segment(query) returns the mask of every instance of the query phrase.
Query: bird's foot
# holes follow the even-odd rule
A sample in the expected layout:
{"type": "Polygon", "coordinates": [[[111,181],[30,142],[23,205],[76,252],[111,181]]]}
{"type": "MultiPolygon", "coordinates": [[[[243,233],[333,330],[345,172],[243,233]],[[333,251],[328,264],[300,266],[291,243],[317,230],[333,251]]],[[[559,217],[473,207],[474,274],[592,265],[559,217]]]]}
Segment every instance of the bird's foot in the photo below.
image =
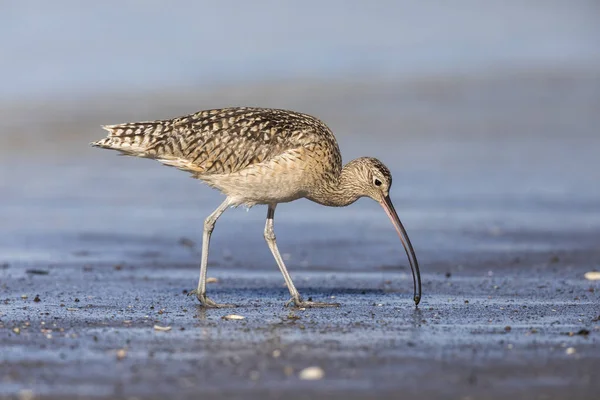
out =
{"type": "Polygon", "coordinates": [[[208,308],[232,308],[237,306],[234,304],[221,303],[217,303],[207,297],[206,294],[199,294],[197,290],[195,289],[189,292],[188,291],[188,296],[192,295],[196,295],[197,298],[200,302],[203,307],[208,308]]]}
{"type": "Polygon", "coordinates": [[[331,303],[311,301],[304,301],[299,297],[297,298],[291,298],[285,305],[289,307],[292,306],[298,308],[313,308],[334,307],[339,307],[341,303],[331,303]]]}

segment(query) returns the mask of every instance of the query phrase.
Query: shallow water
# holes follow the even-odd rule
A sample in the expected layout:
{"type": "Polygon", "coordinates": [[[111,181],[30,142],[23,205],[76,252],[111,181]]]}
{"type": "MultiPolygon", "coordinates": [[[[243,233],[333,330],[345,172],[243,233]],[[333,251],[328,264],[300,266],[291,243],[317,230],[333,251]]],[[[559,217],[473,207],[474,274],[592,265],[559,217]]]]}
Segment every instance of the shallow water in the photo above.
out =
{"type": "MultiPolygon", "coordinates": [[[[516,74],[484,78],[390,82],[384,85],[327,85],[295,102],[289,95],[304,88],[292,84],[271,88],[263,104],[299,109],[322,117],[337,134],[345,160],[364,155],[377,156],[389,166],[395,178],[391,195],[423,264],[473,264],[473,257],[514,259],[518,254],[596,248],[600,224],[600,161],[597,156],[600,97],[600,74],[575,70],[516,74]],[[327,95],[327,104],[309,102],[327,95]]],[[[149,258],[181,263],[194,263],[198,255],[176,244],[182,236],[199,242],[204,218],[218,205],[223,196],[176,170],[152,161],[118,156],[113,152],[91,148],[87,143],[104,135],[98,124],[143,119],[149,114],[161,118],[211,106],[209,92],[199,96],[166,92],[160,99],[136,97],[137,106],[124,118],[120,104],[106,103],[90,114],[97,101],[55,106],[51,113],[20,121],[23,110],[18,108],[3,121],[0,151],[0,204],[0,260],[11,263],[51,263],[77,260],[145,263],[149,258]]],[[[323,207],[305,200],[279,206],[275,227],[281,249],[296,268],[357,270],[406,265],[399,242],[386,216],[375,202],[364,199],[349,207],[339,209],[323,207]]],[[[241,209],[227,211],[217,225],[211,261],[229,265],[271,269],[272,259],[262,239],[265,207],[256,207],[248,212],[241,209]]],[[[258,92],[248,89],[246,93],[219,91],[220,102],[255,104],[258,92]]]]}

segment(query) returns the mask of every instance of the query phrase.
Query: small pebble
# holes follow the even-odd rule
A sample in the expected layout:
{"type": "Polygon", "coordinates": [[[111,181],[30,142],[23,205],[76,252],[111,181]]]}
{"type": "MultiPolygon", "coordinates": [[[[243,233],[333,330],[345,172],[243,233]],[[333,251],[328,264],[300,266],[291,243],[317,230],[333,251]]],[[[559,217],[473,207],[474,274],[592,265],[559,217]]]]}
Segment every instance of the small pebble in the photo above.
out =
{"type": "Polygon", "coordinates": [[[226,320],[241,320],[245,319],[245,317],[240,315],[232,314],[231,314],[221,317],[226,320]]]}
{"type": "Polygon", "coordinates": [[[220,281],[217,278],[213,277],[209,277],[206,279],[206,283],[216,283],[220,281]]]}
{"type": "Polygon", "coordinates": [[[18,327],[16,327],[12,329],[15,334],[20,334],[20,328],[18,327]]]}
{"type": "Polygon", "coordinates": [[[124,349],[119,349],[116,354],[117,359],[119,360],[123,360],[127,355],[127,351],[124,349]]]}
{"type": "Polygon", "coordinates": [[[576,349],[574,347],[570,347],[568,348],[567,348],[565,352],[566,352],[567,355],[571,355],[576,353],[576,349]]]}
{"type": "Polygon", "coordinates": [[[39,296],[40,295],[36,295],[34,299],[34,302],[40,302],[41,300],[39,296]]]}
{"type": "Polygon", "coordinates": [[[302,370],[299,374],[299,378],[302,380],[319,380],[323,378],[324,376],[324,372],[322,368],[315,366],[311,367],[309,367],[302,370]]]}

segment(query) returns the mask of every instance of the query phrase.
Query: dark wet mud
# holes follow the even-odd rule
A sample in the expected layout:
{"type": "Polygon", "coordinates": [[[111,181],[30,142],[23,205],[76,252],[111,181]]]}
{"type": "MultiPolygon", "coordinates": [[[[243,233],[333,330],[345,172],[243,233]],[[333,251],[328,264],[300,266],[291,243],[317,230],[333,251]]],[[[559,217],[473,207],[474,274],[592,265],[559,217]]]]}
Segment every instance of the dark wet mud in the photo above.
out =
{"type": "Polygon", "coordinates": [[[183,398],[188,396],[250,398],[312,398],[317,394],[338,398],[397,398],[408,395],[415,398],[565,398],[595,398],[600,388],[600,285],[584,279],[585,268],[550,258],[546,263],[524,270],[520,267],[498,269],[482,267],[478,274],[458,270],[424,272],[424,299],[417,309],[411,301],[411,278],[397,272],[346,273],[305,271],[292,274],[305,297],[342,303],[339,308],[301,310],[283,307],[288,295],[278,272],[258,272],[212,267],[209,274],[219,280],[208,285],[209,296],[218,301],[237,303],[236,309],[204,309],[184,292],[195,285],[196,266],[76,264],[55,265],[36,272],[8,265],[1,268],[0,323],[2,395],[35,393],[54,398],[97,396],[115,398],[183,398]],[[313,382],[299,379],[300,371],[313,365],[323,369],[324,377],[313,382]],[[225,320],[228,314],[242,315],[243,320],[225,320]]]}

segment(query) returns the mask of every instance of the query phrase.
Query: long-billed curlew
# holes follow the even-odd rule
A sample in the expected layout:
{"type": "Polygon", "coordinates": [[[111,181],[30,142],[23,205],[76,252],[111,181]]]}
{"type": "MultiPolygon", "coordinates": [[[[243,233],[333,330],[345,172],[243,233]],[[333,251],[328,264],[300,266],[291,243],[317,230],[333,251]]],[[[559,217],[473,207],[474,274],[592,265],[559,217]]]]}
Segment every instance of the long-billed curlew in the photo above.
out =
{"type": "Polygon", "coordinates": [[[109,133],[107,137],[91,144],[98,147],[117,150],[127,155],[156,159],[162,163],[188,172],[226,195],[226,199],[204,222],[200,276],[197,289],[192,292],[205,307],[224,307],[232,305],[216,303],[206,296],[206,277],[210,237],[217,220],[228,207],[242,205],[250,207],[257,204],[264,204],[268,206],[264,237],[282,273],[294,304],[299,307],[337,306],[338,304],[304,301],[295,287],[278,250],[273,226],[275,209],[278,203],[289,202],[303,197],[323,205],[337,207],[350,205],[361,197],[370,197],[381,204],[394,225],[406,252],[412,269],[415,305],[421,300],[421,284],[418,263],[408,236],[394,208],[389,196],[392,179],[389,169],[375,158],[364,157],[356,159],[343,166],[339,147],[331,130],[319,119],[305,114],[285,110],[261,108],[227,108],[203,111],[174,119],[103,126],[109,133]]]}

